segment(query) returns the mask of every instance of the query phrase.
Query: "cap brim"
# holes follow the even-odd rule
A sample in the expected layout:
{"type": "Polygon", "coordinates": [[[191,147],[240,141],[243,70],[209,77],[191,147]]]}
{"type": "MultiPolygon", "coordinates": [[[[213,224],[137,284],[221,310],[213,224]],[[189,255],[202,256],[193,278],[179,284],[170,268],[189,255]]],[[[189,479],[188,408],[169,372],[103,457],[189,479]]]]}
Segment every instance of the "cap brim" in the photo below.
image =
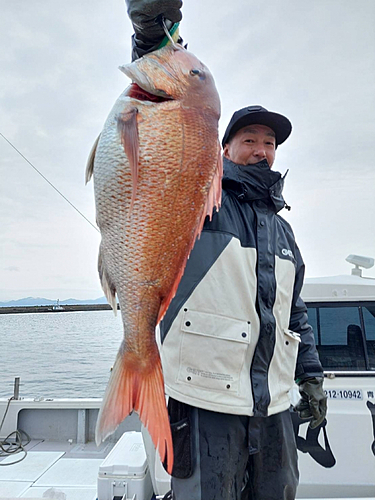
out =
{"type": "Polygon", "coordinates": [[[225,135],[222,142],[223,148],[230,138],[242,128],[248,125],[254,124],[258,124],[267,126],[275,132],[276,140],[276,145],[282,144],[289,136],[292,130],[291,122],[284,116],[280,114],[272,112],[258,111],[260,112],[253,112],[245,115],[238,120],[225,135]]]}

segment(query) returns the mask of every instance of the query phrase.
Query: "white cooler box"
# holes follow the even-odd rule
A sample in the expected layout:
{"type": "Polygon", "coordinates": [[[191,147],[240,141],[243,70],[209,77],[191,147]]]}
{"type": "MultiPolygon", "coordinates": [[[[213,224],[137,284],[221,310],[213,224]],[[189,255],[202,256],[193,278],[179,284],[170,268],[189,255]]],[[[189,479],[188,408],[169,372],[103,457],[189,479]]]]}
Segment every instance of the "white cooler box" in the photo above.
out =
{"type": "Polygon", "coordinates": [[[153,493],[152,484],[141,432],[125,432],[99,467],[98,480],[98,500],[112,500],[116,497],[125,500],[151,500],[153,493]]]}

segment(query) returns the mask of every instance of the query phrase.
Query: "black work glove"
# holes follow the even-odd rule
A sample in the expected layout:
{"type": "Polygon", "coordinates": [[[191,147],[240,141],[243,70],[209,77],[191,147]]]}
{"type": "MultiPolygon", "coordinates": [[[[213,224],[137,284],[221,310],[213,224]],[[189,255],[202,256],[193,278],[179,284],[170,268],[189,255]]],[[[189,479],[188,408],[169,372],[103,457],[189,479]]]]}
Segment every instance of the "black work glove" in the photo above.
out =
{"type": "Polygon", "coordinates": [[[302,381],[299,385],[299,390],[301,398],[295,407],[295,411],[297,411],[301,419],[311,419],[309,426],[313,429],[319,426],[323,421],[326,415],[327,409],[327,398],[323,390],[323,377],[313,377],[302,381]]]}
{"type": "Polygon", "coordinates": [[[163,28],[158,20],[162,17],[171,22],[166,22],[168,30],[173,23],[181,22],[182,14],[180,10],[182,6],[182,0],[126,0],[128,14],[133,25],[136,37],[136,39],[149,43],[155,44],[163,39],[165,35],[163,28]]]}

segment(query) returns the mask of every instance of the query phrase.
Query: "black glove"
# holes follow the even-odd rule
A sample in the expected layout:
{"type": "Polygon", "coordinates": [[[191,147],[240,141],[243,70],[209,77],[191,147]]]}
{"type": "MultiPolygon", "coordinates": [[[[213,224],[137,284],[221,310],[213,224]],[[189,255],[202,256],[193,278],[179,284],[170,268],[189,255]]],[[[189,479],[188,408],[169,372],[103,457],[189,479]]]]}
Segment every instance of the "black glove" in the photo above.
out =
{"type": "Polygon", "coordinates": [[[326,415],[327,409],[327,398],[323,390],[323,377],[313,377],[302,381],[299,385],[299,390],[301,398],[295,407],[295,411],[297,411],[301,419],[311,419],[309,426],[313,429],[319,426],[323,421],[326,415]]]}
{"type": "Polygon", "coordinates": [[[136,38],[144,42],[155,44],[163,39],[165,35],[163,28],[158,20],[162,17],[172,22],[166,27],[170,28],[172,24],[180,22],[182,18],[182,14],[180,10],[182,6],[182,0],[125,0],[127,5],[127,11],[134,28],[136,38]]]}

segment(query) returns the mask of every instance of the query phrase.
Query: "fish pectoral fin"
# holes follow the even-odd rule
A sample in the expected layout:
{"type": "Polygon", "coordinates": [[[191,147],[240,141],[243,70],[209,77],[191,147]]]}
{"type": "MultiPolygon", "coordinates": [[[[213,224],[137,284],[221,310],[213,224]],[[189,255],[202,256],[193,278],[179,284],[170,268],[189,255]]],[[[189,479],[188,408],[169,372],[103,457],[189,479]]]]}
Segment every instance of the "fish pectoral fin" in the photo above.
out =
{"type": "Polygon", "coordinates": [[[132,181],[132,188],[131,209],[133,206],[136,194],[138,179],[139,157],[139,140],[137,118],[138,110],[134,107],[128,111],[120,114],[116,117],[117,123],[117,127],[125,153],[128,158],[130,166],[132,181]]]}
{"type": "Polygon", "coordinates": [[[114,312],[115,316],[117,316],[117,306],[116,293],[116,289],[115,285],[111,281],[107,271],[105,265],[102,252],[102,249],[100,249],[98,259],[98,269],[101,285],[108,302],[111,306],[114,312]]]}
{"type": "Polygon", "coordinates": [[[85,182],[86,185],[90,180],[93,174],[94,164],[95,157],[96,151],[101,134],[99,134],[90,152],[86,167],[85,182]]]}
{"type": "Polygon", "coordinates": [[[168,414],[165,401],[164,386],[160,357],[158,354],[156,362],[148,363],[142,370],[140,361],[134,360],[134,355],[129,352],[120,349],[116,359],[98,417],[95,433],[95,438],[98,445],[117,429],[119,425],[133,410],[137,412],[141,421],[148,430],[162,461],[166,459],[168,471],[171,475],[173,464],[173,447],[168,414]]]}

